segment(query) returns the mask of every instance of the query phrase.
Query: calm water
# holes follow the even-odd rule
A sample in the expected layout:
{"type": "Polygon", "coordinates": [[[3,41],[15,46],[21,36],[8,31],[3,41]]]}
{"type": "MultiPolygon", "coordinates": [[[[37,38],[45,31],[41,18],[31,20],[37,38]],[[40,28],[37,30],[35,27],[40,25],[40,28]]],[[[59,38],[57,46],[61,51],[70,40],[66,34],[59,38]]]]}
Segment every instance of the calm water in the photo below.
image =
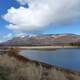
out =
{"type": "Polygon", "coordinates": [[[35,60],[43,62],[54,65],[60,66],[64,68],[75,70],[76,70],[80,71],[80,49],[79,48],[77,49],[63,49],[49,50],[22,50],[20,53],[20,54],[29,58],[35,60]]]}

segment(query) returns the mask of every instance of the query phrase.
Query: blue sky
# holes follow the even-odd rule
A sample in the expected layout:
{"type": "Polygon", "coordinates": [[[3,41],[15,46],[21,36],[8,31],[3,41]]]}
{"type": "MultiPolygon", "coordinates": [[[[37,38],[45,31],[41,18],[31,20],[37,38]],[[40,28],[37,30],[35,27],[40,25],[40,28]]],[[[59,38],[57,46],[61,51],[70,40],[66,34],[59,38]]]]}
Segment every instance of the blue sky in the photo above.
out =
{"type": "MultiPolygon", "coordinates": [[[[27,30],[24,31],[23,29],[21,33],[31,33],[29,32],[33,33],[37,33],[39,31],[41,35],[43,33],[47,34],[51,34],[64,33],[69,33],[80,34],[80,20],[76,18],[77,19],[73,19],[75,20],[70,22],[71,23],[65,24],[64,25],[65,22],[61,24],[59,24],[47,25],[46,29],[45,27],[40,29],[41,30],[36,31],[36,30],[31,31],[27,32],[29,31],[27,30]]],[[[8,12],[6,11],[12,7],[15,7],[13,8],[17,9],[21,7],[28,8],[27,3],[26,5],[22,5],[18,2],[15,0],[0,0],[0,16],[6,15],[8,12]]],[[[10,21],[8,21],[4,19],[1,17],[0,18],[0,41],[2,41],[3,39],[3,42],[5,38],[7,41],[7,38],[11,37],[12,38],[15,34],[16,36],[17,31],[15,31],[6,27],[6,25],[8,25],[10,21]],[[7,36],[8,34],[8,37],[7,36]]]]}
{"type": "MultiPolygon", "coordinates": [[[[0,16],[1,16],[7,13],[7,9],[8,9],[12,6],[16,7],[16,8],[20,6],[16,1],[12,0],[0,0],[0,16]]],[[[7,22],[1,17],[0,18],[0,34],[2,35],[6,34],[5,35],[11,32],[12,31],[8,30],[5,26],[9,23],[7,22]]]]}

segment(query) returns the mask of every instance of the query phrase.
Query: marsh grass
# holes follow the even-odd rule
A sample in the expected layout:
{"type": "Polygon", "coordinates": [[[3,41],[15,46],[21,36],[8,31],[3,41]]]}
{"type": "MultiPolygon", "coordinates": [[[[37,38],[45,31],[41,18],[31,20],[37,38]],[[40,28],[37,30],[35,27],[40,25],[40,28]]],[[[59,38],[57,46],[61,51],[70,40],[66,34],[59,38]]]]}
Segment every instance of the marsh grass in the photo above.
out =
{"type": "MultiPolygon", "coordinates": [[[[32,61],[28,61],[24,62],[19,60],[21,59],[17,59],[15,52],[17,51],[18,53],[18,50],[11,49],[9,53],[8,54],[0,55],[0,80],[80,80],[80,76],[72,73],[69,71],[65,72],[67,71],[59,68],[56,68],[54,67],[48,68],[44,66],[43,67],[41,63],[39,63],[38,65],[34,64],[36,63],[32,61]]],[[[20,57],[20,58],[24,59],[21,57],[20,57]]]]}

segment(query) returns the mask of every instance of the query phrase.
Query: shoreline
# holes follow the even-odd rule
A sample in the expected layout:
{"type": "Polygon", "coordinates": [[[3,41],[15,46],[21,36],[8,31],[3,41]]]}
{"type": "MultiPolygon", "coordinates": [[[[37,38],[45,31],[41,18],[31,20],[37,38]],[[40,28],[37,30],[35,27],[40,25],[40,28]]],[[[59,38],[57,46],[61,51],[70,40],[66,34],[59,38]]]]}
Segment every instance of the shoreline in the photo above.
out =
{"type": "MultiPolygon", "coordinates": [[[[6,54],[2,56],[0,56],[0,65],[1,63],[0,68],[1,72],[0,70],[1,75],[0,76],[4,77],[5,78],[6,76],[7,74],[7,79],[5,80],[12,80],[10,79],[15,80],[21,80],[19,79],[24,80],[80,80],[80,73],[75,71],[70,70],[55,66],[50,65],[45,63],[40,62],[28,59],[29,58],[25,58],[21,56],[20,57],[17,53],[18,56],[14,57],[16,56],[10,56],[6,54]],[[6,75],[4,74],[6,73],[6,75]]],[[[1,78],[0,80],[2,80],[1,78]]]]}
{"type": "MultiPolygon", "coordinates": [[[[23,78],[25,78],[23,73],[24,72],[28,74],[25,74],[27,77],[28,75],[30,76],[28,77],[32,79],[27,79],[28,78],[26,77],[27,78],[24,80],[26,80],[26,79],[29,80],[37,80],[35,79],[37,78],[34,79],[33,79],[34,75],[35,77],[34,70],[36,74],[37,73],[41,72],[39,73],[43,75],[39,76],[41,75],[37,75],[35,76],[38,77],[37,76],[43,78],[43,76],[45,76],[45,80],[80,80],[80,72],[71,70],[72,69],[67,69],[54,65],[49,64],[42,62],[41,62],[34,60],[30,59],[19,54],[19,49],[17,48],[10,48],[12,49],[8,49],[10,50],[1,56],[0,57],[1,58],[0,61],[1,63],[0,64],[2,64],[2,66],[6,68],[6,67],[10,68],[10,71],[16,69],[16,67],[18,71],[21,71],[23,78]],[[30,74],[34,74],[33,77],[31,77],[32,75],[30,74]],[[26,72],[30,71],[29,72],[29,73],[26,72]]],[[[21,75],[17,73],[14,75],[21,75]]],[[[38,80],[44,80],[42,79],[37,79],[38,80]]],[[[10,72],[10,74],[14,74],[12,73],[10,72]]],[[[16,72],[16,70],[14,71],[16,72]]]]}
{"type": "Polygon", "coordinates": [[[0,50],[1,49],[14,48],[24,49],[28,50],[26,49],[32,49],[41,50],[41,49],[43,50],[47,50],[48,48],[48,50],[53,49],[63,49],[70,48],[68,49],[76,48],[80,48],[79,46],[0,46],[0,50]]]}
{"type": "Polygon", "coordinates": [[[12,58],[13,57],[21,62],[25,63],[28,62],[33,63],[38,66],[40,66],[41,64],[42,67],[48,69],[46,70],[53,69],[54,69],[58,71],[61,71],[62,73],[71,74],[75,76],[80,76],[80,71],[77,71],[65,68],[55,65],[52,65],[47,63],[41,62],[36,60],[30,59],[21,55],[18,54],[20,53],[14,53],[16,54],[12,54],[12,58]]]}
{"type": "Polygon", "coordinates": [[[51,49],[63,49],[64,47],[64,49],[68,48],[72,49],[73,48],[80,48],[77,46],[21,46],[16,48],[23,49],[35,49],[39,50],[43,49],[47,50],[46,49],[50,50],[51,49]]]}
{"type": "Polygon", "coordinates": [[[37,64],[35,65],[40,65],[40,64],[44,67],[48,69],[52,68],[56,68],[54,69],[64,72],[68,72],[76,75],[80,75],[80,71],[73,70],[61,67],[56,65],[52,65],[47,63],[35,60],[29,58],[19,54],[19,49],[15,48],[17,49],[12,49],[8,54],[8,56],[16,58],[19,62],[20,61],[24,63],[29,62],[37,64]]]}

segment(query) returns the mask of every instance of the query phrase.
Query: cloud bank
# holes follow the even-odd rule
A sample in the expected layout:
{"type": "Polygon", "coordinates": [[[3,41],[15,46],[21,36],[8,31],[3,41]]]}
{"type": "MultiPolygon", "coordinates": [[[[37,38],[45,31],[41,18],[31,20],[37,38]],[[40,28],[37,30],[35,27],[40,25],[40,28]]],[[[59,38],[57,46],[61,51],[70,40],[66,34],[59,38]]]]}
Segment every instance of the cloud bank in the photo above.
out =
{"type": "Polygon", "coordinates": [[[6,34],[1,34],[0,32],[0,43],[3,42],[4,42],[11,39],[13,36],[13,34],[12,33],[8,33],[5,35],[6,34]]]}
{"type": "Polygon", "coordinates": [[[26,7],[21,6],[17,9],[13,7],[12,6],[9,10],[8,8],[8,12],[3,16],[4,19],[10,23],[11,24],[7,25],[7,28],[12,30],[21,31],[26,31],[30,32],[39,30],[48,26],[51,24],[60,24],[68,22],[70,23],[71,21],[76,19],[80,19],[80,0],[18,0],[16,1],[20,2],[21,5],[24,5],[28,3],[29,4],[29,8],[24,8],[26,7]]]}
{"type": "Polygon", "coordinates": [[[14,0],[18,2],[22,5],[24,5],[28,3],[28,0],[14,0]]]}

